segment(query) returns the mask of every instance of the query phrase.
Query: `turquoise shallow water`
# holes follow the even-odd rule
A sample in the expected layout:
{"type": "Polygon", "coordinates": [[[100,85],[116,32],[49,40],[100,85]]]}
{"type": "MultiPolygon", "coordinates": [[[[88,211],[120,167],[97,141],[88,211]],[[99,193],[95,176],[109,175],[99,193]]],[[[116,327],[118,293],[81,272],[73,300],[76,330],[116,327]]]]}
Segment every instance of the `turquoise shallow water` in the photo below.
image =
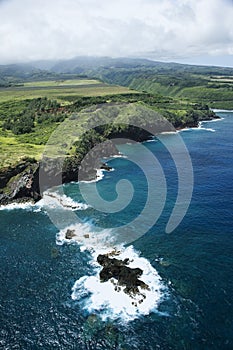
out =
{"type": "MultiPolygon", "coordinates": [[[[145,257],[158,272],[169,293],[161,302],[156,310],[129,322],[119,319],[102,320],[104,309],[96,311],[94,315],[83,309],[83,304],[71,298],[72,288],[77,280],[83,276],[92,276],[95,268],[89,264],[92,258],[87,251],[83,252],[77,244],[56,245],[57,229],[50,220],[45,210],[33,208],[0,211],[1,226],[0,231],[0,349],[166,349],[233,349],[233,283],[232,279],[233,269],[233,226],[233,184],[232,140],[233,122],[233,112],[219,114],[225,119],[215,122],[203,123],[201,129],[183,131],[181,135],[189,151],[192,160],[194,173],[194,188],[192,200],[188,212],[180,225],[170,235],[164,232],[177,196],[177,175],[173,160],[160,141],[145,143],[146,147],[155,154],[163,169],[167,182],[167,197],[164,209],[156,224],[144,235],[132,244],[145,257]]],[[[115,184],[122,178],[130,180],[135,188],[135,193],[132,201],[127,208],[119,213],[101,213],[91,207],[78,212],[78,216],[91,227],[116,228],[131,221],[139,215],[146,202],[147,186],[143,172],[134,164],[126,159],[117,158],[108,162],[116,170],[105,174],[105,178],[97,183],[98,191],[105,200],[112,200],[116,198],[115,184]]],[[[78,184],[69,184],[64,187],[64,192],[76,201],[81,200],[78,184]]],[[[135,145],[122,145],[120,150],[135,153],[139,158],[142,156],[135,145]]],[[[164,135],[163,138],[173,138],[173,135],[164,135]]],[[[140,223],[146,225],[146,220],[140,223]]]]}

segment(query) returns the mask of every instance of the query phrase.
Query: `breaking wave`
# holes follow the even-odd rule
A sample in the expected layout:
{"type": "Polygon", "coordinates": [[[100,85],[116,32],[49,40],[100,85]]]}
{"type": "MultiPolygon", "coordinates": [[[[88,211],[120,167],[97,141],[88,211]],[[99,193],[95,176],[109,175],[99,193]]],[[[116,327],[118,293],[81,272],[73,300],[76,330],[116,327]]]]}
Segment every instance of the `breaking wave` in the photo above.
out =
{"type": "Polygon", "coordinates": [[[80,210],[85,210],[89,208],[90,206],[84,203],[74,201],[73,199],[69,197],[64,194],[63,195],[59,195],[59,193],[52,191],[46,191],[48,192],[44,192],[42,202],[44,207],[57,208],[59,207],[65,210],[73,210],[71,211],[80,210]]]}
{"type": "Polygon", "coordinates": [[[41,204],[41,202],[39,202],[35,204],[31,202],[28,202],[24,203],[13,203],[5,205],[0,205],[0,210],[9,210],[7,211],[14,210],[27,210],[40,211],[42,209],[41,204]]]}
{"type": "Polygon", "coordinates": [[[160,313],[159,308],[160,303],[168,296],[168,289],[163,282],[157,271],[153,267],[148,260],[140,256],[139,252],[135,250],[133,246],[125,247],[123,245],[113,246],[111,239],[114,235],[113,230],[104,230],[98,231],[95,227],[88,223],[84,223],[70,226],[60,231],[57,235],[57,244],[61,245],[66,243],[71,244],[79,244],[82,251],[88,250],[91,257],[89,264],[93,267],[93,276],[84,276],[77,280],[72,289],[71,299],[75,301],[88,313],[97,313],[103,321],[110,319],[114,320],[119,319],[125,322],[131,321],[141,316],[154,312],[160,313]],[[120,285],[116,279],[112,278],[106,282],[101,282],[99,275],[102,268],[97,262],[97,258],[99,254],[107,254],[123,261],[127,259],[129,262],[127,266],[131,268],[139,268],[144,272],[140,278],[150,288],[146,289],[138,287],[140,293],[134,294],[129,294],[124,291],[125,285],[120,285]],[[68,230],[71,239],[66,238],[68,230]]]}

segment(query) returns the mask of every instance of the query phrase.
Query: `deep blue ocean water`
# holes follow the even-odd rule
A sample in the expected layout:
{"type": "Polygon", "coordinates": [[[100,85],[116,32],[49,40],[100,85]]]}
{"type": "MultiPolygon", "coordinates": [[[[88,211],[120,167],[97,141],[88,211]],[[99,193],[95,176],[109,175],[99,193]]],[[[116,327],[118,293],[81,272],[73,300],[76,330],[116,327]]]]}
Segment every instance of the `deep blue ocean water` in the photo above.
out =
{"type": "MultiPolygon", "coordinates": [[[[83,252],[78,244],[56,245],[56,236],[58,230],[51,221],[45,210],[26,209],[0,210],[0,349],[141,349],[149,350],[160,349],[233,349],[233,343],[233,176],[233,113],[227,112],[218,114],[225,119],[220,121],[203,123],[202,128],[187,130],[180,133],[192,159],[194,175],[194,187],[192,200],[186,216],[178,227],[170,235],[164,232],[177,196],[177,175],[173,160],[160,141],[148,142],[144,144],[158,159],[164,171],[167,182],[167,197],[164,209],[156,224],[144,235],[132,243],[134,247],[157,270],[169,292],[158,308],[160,312],[155,311],[129,322],[119,319],[102,321],[101,314],[102,310],[90,314],[82,308],[81,304],[71,299],[72,288],[76,280],[86,275],[91,276],[93,272],[93,266],[89,264],[90,255],[87,251],[83,252]]],[[[78,212],[79,217],[89,225],[105,228],[117,227],[132,221],[142,210],[146,200],[147,185],[142,171],[134,164],[123,158],[116,158],[108,162],[116,171],[106,173],[104,178],[96,184],[99,192],[105,200],[112,200],[116,198],[115,184],[122,178],[131,180],[135,189],[135,194],[132,201],[126,209],[119,213],[107,214],[90,208],[78,212]]],[[[81,200],[78,184],[64,185],[64,192],[77,201],[81,200]]],[[[121,151],[136,153],[141,156],[136,145],[123,145],[121,151]]],[[[175,135],[165,135],[162,137],[171,139],[175,135]]]]}

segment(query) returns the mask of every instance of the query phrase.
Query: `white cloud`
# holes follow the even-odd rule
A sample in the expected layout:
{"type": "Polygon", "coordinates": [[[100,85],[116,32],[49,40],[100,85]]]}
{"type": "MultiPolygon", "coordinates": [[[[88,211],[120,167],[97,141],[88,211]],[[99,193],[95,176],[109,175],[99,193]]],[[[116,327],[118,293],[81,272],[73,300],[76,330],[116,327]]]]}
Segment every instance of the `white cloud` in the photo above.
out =
{"type": "Polygon", "coordinates": [[[0,63],[56,58],[68,58],[80,55],[113,56],[139,56],[157,59],[173,59],[198,55],[223,55],[232,54],[233,50],[233,2],[228,0],[80,0],[2,0],[0,4],[0,63]]]}

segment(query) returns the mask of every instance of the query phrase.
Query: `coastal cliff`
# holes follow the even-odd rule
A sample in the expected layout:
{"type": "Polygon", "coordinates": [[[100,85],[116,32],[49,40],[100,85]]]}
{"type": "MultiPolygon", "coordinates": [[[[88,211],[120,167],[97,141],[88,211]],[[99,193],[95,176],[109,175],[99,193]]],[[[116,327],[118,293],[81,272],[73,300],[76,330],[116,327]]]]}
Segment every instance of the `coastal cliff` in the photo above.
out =
{"type": "Polygon", "coordinates": [[[96,169],[102,169],[108,171],[112,169],[105,163],[101,161],[102,158],[109,157],[118,154],[118,151],[115,145],[109,140],[104,143],[104,147],[95,147],[95,149],[88,152],[88,156],[82,160],[78,155],[61,159],[51,159],[45,158],[38,162],[33,159],[26,159],[18,164],[14,167],[5,168],[0,171],[0,205],[6,205],[15,202],[25,202],[27,201],[36,202],[41,199],[44,191],[51,187],[70,182],[84,180],[89,181],[96,178],[96,169]]]}
{"type": "Polygon", "coordinates": [[[4,205],[8,204],[12,202],[22,202],[30,200],[34,201],[38,201],[41,197],[39,187],[39,163],[34,160],[26,160],[21,162],[14,167],[5,168],[0,170],[0,204],[4,205]]]}
{"type": "MultiPolygon", "coordinates": [[[[14,167],[5,168],[0,170],[0,205],[5,205],[14,202],[22,202],[29,201],[36,202],[41,199],[44,191],[51,187],[70,182],[84,180],[89,181],[96,178],[96,170],[101,168],[107,170],[111,170],[108,166],[100,161],[102,159],[118,154],[117,146],[110,140],[117,137],[119,143],[125,139],[130,139],[136,142],[142,142],[147,140],[153,135],[143,128],[139,128],[134,126],[127,125],[122,130],[111,129],[108,134],[104,136],[106,140],[102,143],[88,142],[83,149],[82,141],[77,144],[76,154],[72,156],[68,156],[64,158],[56,159],[49,159],[45,157],[39,162],[33,159],[28,158],[22,161],[14,167]],[[43,181],[39,182],[42,177],[43,181]]],[[[165,131],[175,131],[169,122],[162,123],[158,120],[155,126],[154,135],[158,134],[165,131]]],[[[197,127],[200,120],[193,119],[191,122],[186,123],[185,127],[197,127]]],[[[218,117],[213,113],[209,113],[207,120],[211,120],[218,117]]],[[[185,126],[176,125],[176,130],[185,126]]],[[[99,132],[98,136],[103,135],[99,132]]]]}

